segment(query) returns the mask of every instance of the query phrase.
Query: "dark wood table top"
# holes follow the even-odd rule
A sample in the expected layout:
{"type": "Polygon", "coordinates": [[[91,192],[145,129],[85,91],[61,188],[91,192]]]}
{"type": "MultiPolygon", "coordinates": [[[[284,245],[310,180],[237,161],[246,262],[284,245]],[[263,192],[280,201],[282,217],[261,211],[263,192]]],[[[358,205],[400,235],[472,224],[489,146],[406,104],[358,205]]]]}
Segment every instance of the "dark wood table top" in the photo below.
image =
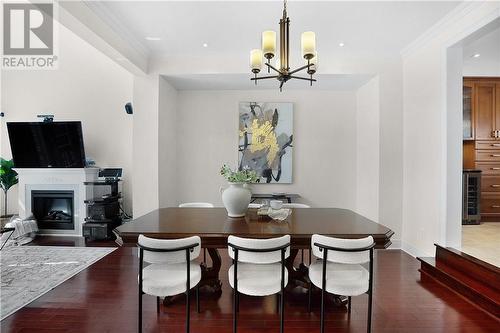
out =
{"type": "Polygon", "coordinates": [[[344,238],[361,238],[369,235],[373,236],[379,248],[386,248],[391,244],[390,237],[395,233],[386,227],[349,210],[334,208],[312,208],[292,209],[292,214],[284,221],[277,221],[258,217],[256,209],[249,209],[247,215],[243,218],[228,218],[225,208],[163,208],[151,212],[130,222],[117,227],[115,231],[121,238],[124,243],[136,243],[139,234],[144,234],[151,237],[162,238],[178,238],[199,235],[203,241],[203,246],[210,247],[226,247],[228,235],[256,238],[267,238],[290,234],[292,239],[292,245],[300,248],[309,246],[311,234],[320,234],[344,238]]]}
{"type": "Polygon", "coordinates": [[[252,193],[252,198],[292,198],[294,199],[302,197],[298,194],[292,193],[252,193]]]}

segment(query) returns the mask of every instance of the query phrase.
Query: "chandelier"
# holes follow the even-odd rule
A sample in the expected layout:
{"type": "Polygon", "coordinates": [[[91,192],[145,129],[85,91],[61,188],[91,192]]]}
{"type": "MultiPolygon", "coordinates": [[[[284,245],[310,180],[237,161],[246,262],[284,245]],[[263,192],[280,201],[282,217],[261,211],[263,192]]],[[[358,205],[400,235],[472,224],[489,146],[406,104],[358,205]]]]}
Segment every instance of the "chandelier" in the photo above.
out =
{"type": "Polygon", "coordinates": [[[250,64],[251,70],[254,75],[251,79],[257,85],[257,80],[270,79],[277,79],[280,83],[279,88],[281,92],[284,83],[291,79],[297,79],[309,81],[311,86],[317,80],[312,77],[316,73],[317,65],[317,55],[316,48],[315,33],[311,31],[303,32],[301,36],[301,43],[302,55],[306,62],[304,66],[291,70],[289,66],[289,28],[290,20],[287,14],[287,1],[284,0],[283,16],[280,20],[280,38],[279,65],[273,66],[270,60],[276,56],[276,31],[264,31],[262,34],[262,49],[252,49],[250,55],[250,64]],[[262,76],[257,75],[261,70],[264,57],[267,61],[265,63],[269,74],[272,70],[274,75],[262,76]],[[293,74],[306,70],[308,77],[297,76],[293,74]]]}

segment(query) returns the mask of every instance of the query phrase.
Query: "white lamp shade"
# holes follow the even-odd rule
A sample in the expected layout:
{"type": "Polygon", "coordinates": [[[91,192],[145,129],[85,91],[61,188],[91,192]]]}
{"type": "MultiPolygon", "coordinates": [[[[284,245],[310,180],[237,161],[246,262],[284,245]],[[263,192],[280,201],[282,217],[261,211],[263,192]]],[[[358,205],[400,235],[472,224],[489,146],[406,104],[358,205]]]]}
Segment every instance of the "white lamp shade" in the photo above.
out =
{"type": "Polygon", "coordinates": [[[274,57],[276,50],[276,32],[274,31],[264,31],[262,34],[262,51],[264,55],[268,54],[272,54],[274,57]]]}
{"type": "Polygon", "coordinates": [[[301,44],[302,54],[304,58],[306,58],[314,56],[316,49],[315,33],[311,31],[306,31],[308,32],[303,32],[301,36],[301,44]]]}
{"type": "Polygon", "coordinates": [[[263,55],[262,50],[258,49],[252,49],[250,55],[250,66],[252,70],[260,70],[262,66],[263,59],[263,55]]]}

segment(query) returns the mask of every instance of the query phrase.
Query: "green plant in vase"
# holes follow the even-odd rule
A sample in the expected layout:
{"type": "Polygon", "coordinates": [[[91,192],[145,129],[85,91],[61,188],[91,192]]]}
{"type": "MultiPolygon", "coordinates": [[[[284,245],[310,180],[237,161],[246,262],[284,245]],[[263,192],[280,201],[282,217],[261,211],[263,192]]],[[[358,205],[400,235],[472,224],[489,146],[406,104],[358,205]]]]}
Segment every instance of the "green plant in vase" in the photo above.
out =
{"type": "Polygon", "coordinates": [[[7,214],[7,194],[9,189],[14,185],[18,183],[18,176],[17,172],[13,169],[14,165],[13,161],[4,159],[0,157],[0,186],[4,193],[4,216],[8,215],[7,214]]]}
{"type": "Polygon", "coordinates": [[[254,183],[259,182],[259,178],[256,172],[250,169],[236,170],[233,171],[230,167],[225,164],[221,167],[220,174],[230,183],[254,183]]]}
{"type": "Polygon", "coordinates": [[[221,167],[220,174],[229,182],[229,187],[225,189],[220,189],[224,206],[228,212],[228,216],[232,218],[237,218],[244,217],[248,209],[248,206],[251,201],[251,190],[245,185],[249,183],[254,183],[259,181],[259,177],[255,171],[247,169],[239,170],[233,170],[225,164],[221,167]]]}

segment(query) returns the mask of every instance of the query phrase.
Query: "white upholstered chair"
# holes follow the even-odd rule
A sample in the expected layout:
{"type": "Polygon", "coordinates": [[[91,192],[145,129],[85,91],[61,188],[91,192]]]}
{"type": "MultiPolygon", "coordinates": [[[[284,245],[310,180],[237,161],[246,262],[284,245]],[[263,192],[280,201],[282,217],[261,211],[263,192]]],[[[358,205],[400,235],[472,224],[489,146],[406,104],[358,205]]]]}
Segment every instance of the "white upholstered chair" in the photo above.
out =
{"type": "Polygon", "coordinates": [[[201,241],[200,237],[196,236],[186,238],[169,240],[165,239],[155,239],[140,235],[138,239],[139,255],[139,332],[142,332],[142,296],[145,294],[156,296],[157,302],[157,311],[159,314],[160,306],[160,298],[186,293],[186,332],[189,332],[190,324],[190,299],[189,294],[191,289],[196,287],[196,300],[197,310],[199,313],[199,294],[198,285],[201,279],[201,269],[199,264],[195,260],[200,254],[201,241]],[[150,263],[145,268],[144,263],[150,263]]]}
{"type": "Polygon", "coordinates": [[[248,208],[255,208],[257,209],[261,207],[261,204],[257,203],[250,203],[248,206],[248,208]]]}
{"type": "Polygon", "coordinates": [[[284,203],[283,206],[283,208],[312,208],[308,205],[299,203],[284,203]]]}
{"type": "MultiPolygon", "coordinates": [[[[372,236],[359,239],[347,239],[335,238],[314,234],[311,239],[311,245],[314,256],[320,258],[309,266],[309,278],[312,284],[321,289],[321,332],[324,332],[324,314],[325,292],[337,295],[348,296],[348,308],[349,314],[351,309],[351,296],[357,296],[368,292],[368,314],[367,331],[371,332],[372,296],[373,272],[373,251],[375,244],[372,236]],[[367,269],[361,265],[368,263],[369,269],[367,269]]],[[[308,310],[311,311],[311,303],[312,285],[310,285],[309,294],[308,310]]]]}
{"type": "Polygon", "coordinates": [[[288,282],[288,271],[285,265],[285,260],[289,257],[290,251],[290,235],[285,236],[268,239],[252,239],[233,236],[229,236],[228,241],[228,251],[229,255],[233,260],[233,264],[229,269],[228,273],[229,277],[229,282],[234,291],[233,310],[233,332],[236,333],[237,329],[237,320],[239,308],[239,292],[251,296],[264,296],[280,294],[280,332],[283,332],[284,326],[284,289],[288,282]]]}
{"type": "Polygon", "coordinates": [[[190,202],[188,203],[183,203],[179,204],[179,207],[182,208],[213,208],[214,206],[213,204],[204,202],[190,202]]]}

